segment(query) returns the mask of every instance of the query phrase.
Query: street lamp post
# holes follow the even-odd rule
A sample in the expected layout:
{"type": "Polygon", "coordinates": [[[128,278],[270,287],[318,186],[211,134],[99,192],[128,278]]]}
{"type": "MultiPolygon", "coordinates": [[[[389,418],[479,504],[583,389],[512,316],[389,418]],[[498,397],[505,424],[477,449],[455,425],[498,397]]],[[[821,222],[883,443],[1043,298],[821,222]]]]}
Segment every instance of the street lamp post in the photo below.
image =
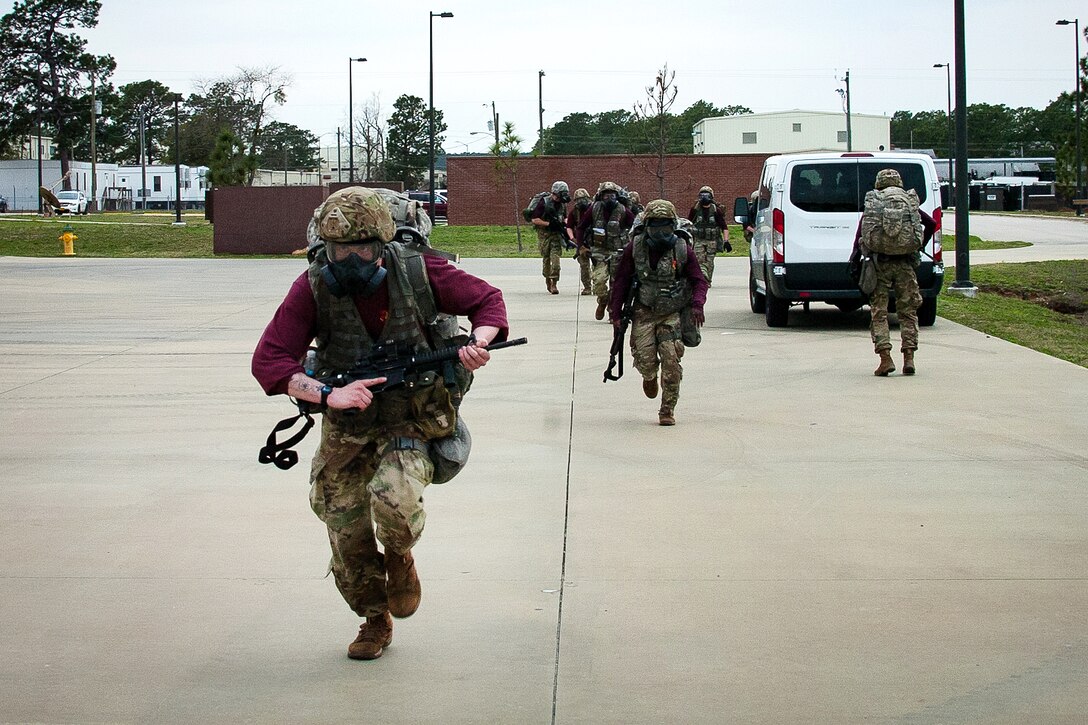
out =
{"type": "Polygon", "coordinates": [[[349,58],[349,183],[354,183],[353,134],[353,95],[352,72],[352,63],[357,62],[366,62],[367,59],[362,57],[358,58],[349,58]]]}
{"type": "MultiPolygon", "coordinates": [[[[1081,108],[1081,97],[1079,39],[1080,35],[1079,26],[1079,18],[1070,21],[1065,19],[1056,21],[1056,25],[1066,25],[1073,24],[1075,29],[1075,92],[1076,120],[1075,135],[1076,153],[1075,157],[1076,169],[1076,188],[1074,192],[1074,200],[1085,199],[1084,190],[1082,182],[1081,127],[1082,123],[1081,108]]],[[[1084,216],[1084,206],[1076,206],[1076,216],[1084,216]]]]}
{"type": "Polygon", "coordinates": [[[175,168],[175,219],[174,226],[184,226],[185,224],[181,216],[181,191],[180,153],[179,132],[179,103],[181,99],[181,94],[173,93],[174,111],[174,146],[175,168]]]}
{"type": "MultiPolygon", "coordinates": [[[[494,100],[490,103],[492,112],[492,121],[495,143],[497,147],[500,141],[499,132],[499,116],[496,109],[494,100]]],[[[488,106],[485,102],[484,107],[488,106]]]]}
{"type": "Polygon", "coordinates": [[[969,176],[967,146],[968,137],[967,120],[967,92],[965,26],[965,0],[954,0],[954,49],[957,74],[955,85],[955,185],[956,279],[949,287],[949,291],[968,297],[975,297],[978,288],[970,281],[969,214],[969,176]]]}
{"type": "Polygon", "coordinates": [[[431,219],[434,220],[435,161],[435,138],[433,92],[433,21],[434,17],[448,18],[453,17],[453,12],[443,12],[439,13],[429,12],[429,211],[431,219]]]}
{"type": "Polygon", "coordinates": [[[947,95],[949,147],[948,168],[949,198],[950,205],[952,203],[953,179],[954,132],[952,114],[950,63],[938,63],[933,65],[934,68],[946,68],[946,83],[947,95]]]}

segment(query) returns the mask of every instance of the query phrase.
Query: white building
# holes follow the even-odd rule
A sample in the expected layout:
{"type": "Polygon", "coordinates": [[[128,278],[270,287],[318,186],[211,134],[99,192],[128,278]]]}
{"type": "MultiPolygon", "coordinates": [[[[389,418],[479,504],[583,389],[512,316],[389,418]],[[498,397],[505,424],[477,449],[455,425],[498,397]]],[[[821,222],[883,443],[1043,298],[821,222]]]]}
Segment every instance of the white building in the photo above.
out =
{"type": "Polygon", "coordinates": [[[790,153],[814,151],[873,151],[890,150],[890,117],[880,115],[850,114],[850,149],[848,147],[846,114],[842,113],[793,110],[789,111],[706,118],[693,125],[693,153],[698,154],[790,153]]]}
{"type": "MultiPolygon", "coordinates": [[[[146,198],[147,209],[174,209],[176,188],[175,167],[171,165],[147,165],[146,170],[139,166],[121,166],[111,163],[98,163],[95,167],[97,199],[97,208],[101,210],[129,210],[142,208],[141,199],[146,198]],[[146,173],[146,192],[141,196],[142,182],[146,173]]],[[[0,195],[7,197],[9,211],[36,211],[39,205],[38,198],[39,179],[37,158],[0,161],[0,195]]],[[[181,165],[181,208],[203,208],[207,183],[206,179],[207,167],[192,167],[181,165]]],[[[91,163],[84,161],[71,161],[69,183],[71,189],[83,191],[90,198],[91,192],[91,163]]],[[[62,188],[60,161],[42,159],[40,185],[55,191],[62,188]]]]}

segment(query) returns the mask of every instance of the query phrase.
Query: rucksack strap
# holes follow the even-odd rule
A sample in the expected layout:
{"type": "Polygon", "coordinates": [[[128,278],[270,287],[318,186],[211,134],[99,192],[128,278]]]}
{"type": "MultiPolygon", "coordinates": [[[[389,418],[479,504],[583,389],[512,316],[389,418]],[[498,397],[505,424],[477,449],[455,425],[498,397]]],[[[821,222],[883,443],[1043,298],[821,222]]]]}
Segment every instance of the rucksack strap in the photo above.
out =
{"type": "Polygon", "coordinates": [[[258,459],[261,464],[273,463],[280,470],[288,470],[298,463],[298,453],[291,449],[303,440],[314,425],[314,420],[308,411],[303,411],[300,406],[300,413],[296,416],[284,419],[277,423],[266,439],[266,445],[260,449],[258,459]],[[300,419],[305,419],[305,424],[301,430],[283,441],[276,442],[276,433],[291,429],[300,419]]]}

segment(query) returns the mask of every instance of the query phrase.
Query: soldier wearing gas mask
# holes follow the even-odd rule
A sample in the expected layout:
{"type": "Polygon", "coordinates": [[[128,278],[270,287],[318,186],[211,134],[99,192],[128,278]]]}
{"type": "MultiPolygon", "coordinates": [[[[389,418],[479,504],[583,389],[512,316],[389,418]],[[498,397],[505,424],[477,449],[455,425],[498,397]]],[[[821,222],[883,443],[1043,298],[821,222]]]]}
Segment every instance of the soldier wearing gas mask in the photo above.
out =
{"type": "Polygon", "coordinates": [[[347,653],[352,659],[376,659],[392,641],[392,617],[409,617],[421,601],[421,587],[411,551],[424,529],[423,493],[435,474],[428,443],[451,435],[457,426],[459,402],[474,371],[489,362],[488,343],[506,338],[506,309],[500,290],[438,258],[393,241],[396,230],[389,207],[379,191],[351,186],[329,196],[315,214],[317,240],[310,253],[311,267],[298,276],[263,334],[253,355],[252,372],[268,395],[281,394],[321,406],[323,413],[321,440],[311,468],[310,507],[326,525],[332,550],[331,570],[340,593],[356,615],[366,618],[347,653]],[[436,314],[467,315],[477,341],[459,350],[459,362],[447,374],[423,373],[407,384],[373,393],[369,388],[387,381],[385,377],[360,380],[335,388],[312,377],[301,363],[316,339],[315,377],[349,369],[378,345],[408,347],[419,354],[439,347],[436,314]]]}
{"type": "Polygon", "coordinates": [[[681,313],[689,306],[695,326],[701,327],[704,321],[704,306],[709,285],[703,274],[691,244],[686,239],[686,232],[678,233],[679,221],[674,205],[667,200],[659,199],[647,203],[641,225],[633,230],[633,237],[620,256],[613,282],[609,314],[614,326],[619,326],[621,313],[627,295],[633,293],[634,303],[630,342],[633,362],[643,378],[643,391],[647,398],[656,398],[660,389],[659,425],[674,426],[682,372],[681,360],[685,349],[681,336],[681,313]]]}
{"type": "Polygon", "coordinates": [[[712,282],[716,254],[723,251],[732,252],[732,247],[728,240],[727,226],[724,214],[714,201],[713,189],[707,185],[700,188],[698,200],[689,213],[688,218],[695,227],[693,246],[701,268],[708,283],[712,282]]]}
{"type": "Polygon", "coordinates": [[[603,320],[610,298],[610,281],[615,271],[616,259],[628,240],[628,233],[634,222],[634,215],[620,200],[621,188],[613,182],[607,181],[600,183],[593,204],[583,216],[579,228],[579,239],[590,248],[592,286],[598,302],[595,314],[597,320],[603,320]]]}

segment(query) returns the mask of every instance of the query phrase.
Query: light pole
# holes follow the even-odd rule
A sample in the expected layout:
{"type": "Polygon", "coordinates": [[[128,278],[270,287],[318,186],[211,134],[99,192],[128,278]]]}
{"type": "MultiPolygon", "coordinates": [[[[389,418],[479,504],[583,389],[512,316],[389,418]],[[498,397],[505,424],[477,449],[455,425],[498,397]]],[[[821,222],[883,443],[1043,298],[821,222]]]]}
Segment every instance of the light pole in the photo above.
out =
{"type": "MultiPolygon", "coordinates": [[[[1081,130],[1080,56],[1079,51],[1079,18],[1070,21],[1065,19],[1056,21],[1056,25],[1066,25],[1073,24],[1075,29],[1075,94],[1076,116],[1075,140],[1076,148],[1076,188],[1074,192],[1074,200],[1085,198],[1082,182],[1081,130]]],[[[1076,206],[1076,216],[1084,216],[1084,206],[1076,206]]]]}
{"type": "Polygon", "coordinates": [[[181,94],[173,93],[174,111],[174,145],[175,167],[175,219],[174,226],[184,226],[185,224],[181,216],[181,191],[180,153],[179,132],[179,103],[181,99],[181,94]]]}
{"type": "Polygon", "coordinates": [[[969,215],[969,176],[967,146],[967,91],[965,29],[965,0],[954,0],[954,34],[955,64],[957,71],[955,86],[955,185],[956,279],[949,287],[949,291],[968,297],[974,297],[977,293],[977,288],[970,280],[969,215]]]}
{"type": "Polygon", "coordinates": [[[543,118],[544,109],[542,103],[542,80],[545,75],[544,70],[538,70],[538,113],[539,135],[539,154],[544,155],[543,118]]]}
{"type": "Polygon", "coordinates": [[[353,104],[352,63],[359,62],[366,62],[367,59],[362,57],[358,58],[349,58],[349,183],[354,183],[353,144],[353,104]]]}
{"type": "Polygon", "coordinates": [[[946,68],[946,80],[948,112],[949,155],[948,162],[949,203],[952,204],[953,198],[952,194],[953,188],[953,153],[954,135],[952,113],[950,63],[938,63],[933,65],[934,68],[946,68]]]}
{"type": "MultiPolygon", "coordinates": [[[[496,110],[494,100],[490,104],[492,111],[492,118],[491,122],[493,125],[493,129],[496,147],[499,143],[499,116],[496,110]]],[[[484,103],[483,105],[485,108],[488,104],[484,103]]]]}
{"type": "Polygon", "coordinates": [[[433,92],[433,21],[434,17],[448,18],[453,17],[453,12],[443,12],[439,13],[429,12],[429,211],[431,219],[434,219],[435,160],[435,138],[433,92]]]}

